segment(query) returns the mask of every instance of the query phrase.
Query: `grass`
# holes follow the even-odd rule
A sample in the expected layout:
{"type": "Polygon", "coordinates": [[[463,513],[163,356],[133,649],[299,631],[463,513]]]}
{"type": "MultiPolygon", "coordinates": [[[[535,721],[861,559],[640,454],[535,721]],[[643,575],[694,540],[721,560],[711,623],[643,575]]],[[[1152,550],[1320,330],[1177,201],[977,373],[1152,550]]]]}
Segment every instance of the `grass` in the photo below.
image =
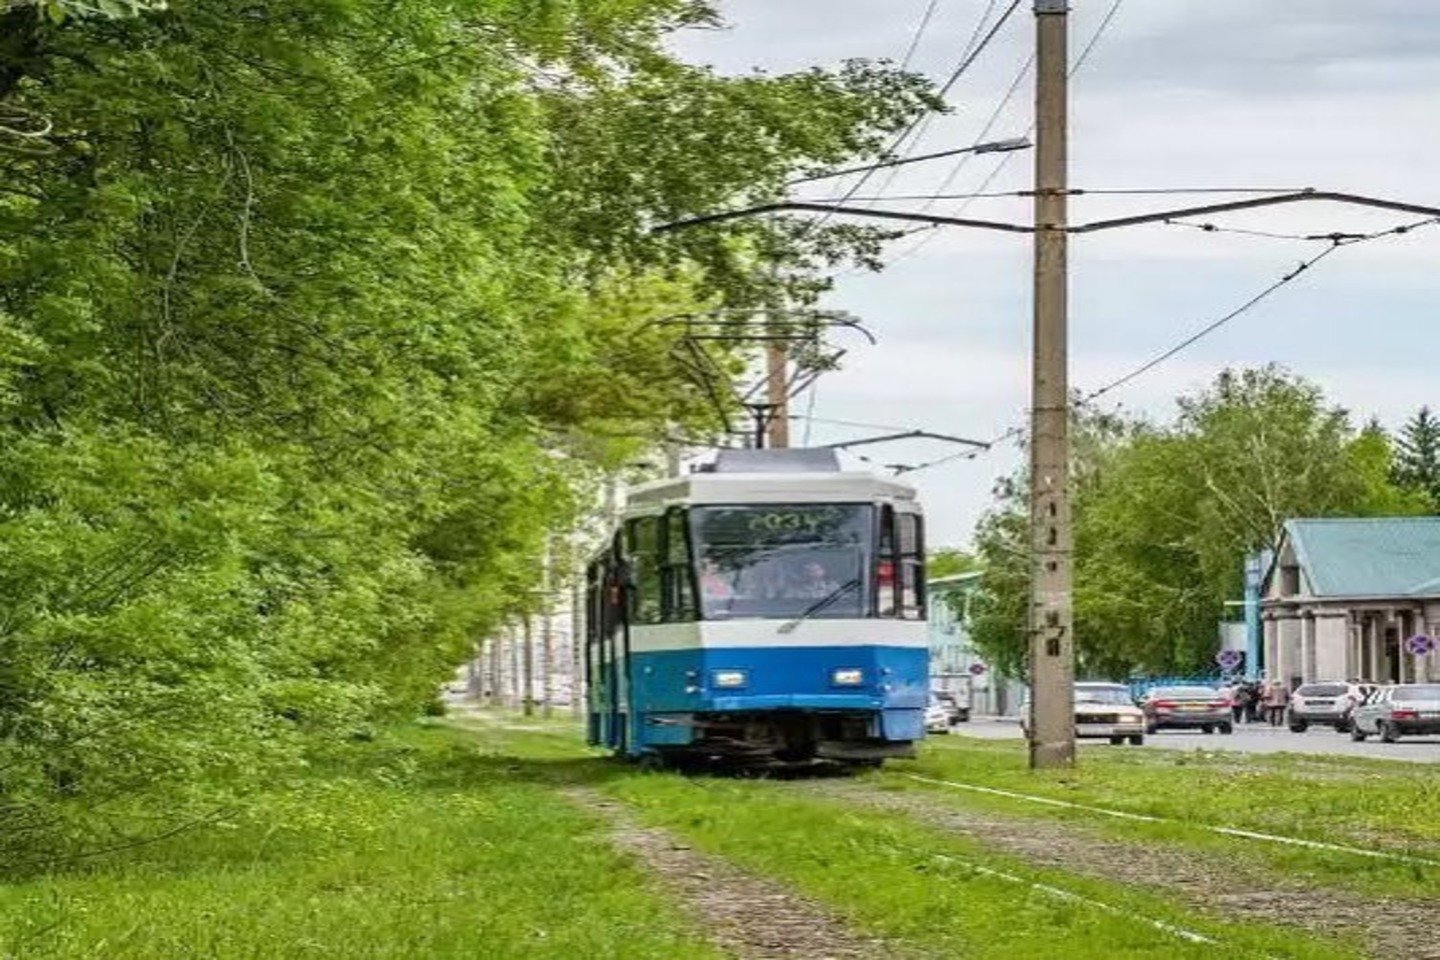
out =
{"type": "MultiPolygon", "coordinates": [[[[806,892],[858,928],[935,955],[974,958],[1114,958],[1272,955],[1307,960],[1358,956],[1352,945],[1319,942],[1287,929],[1228,923],[1188,908],[1168,896],[1031,865],[903,817],[810,796],[767,782],[641,774],[582,748],[569,721],[479,716],[405,728],[277,788],[255,808],[223,825],[124,852],[29,882],[0,885],[0,958],[425,958],[705,960],[718,956],[651,880],[608,846],[602,822],[571,805],[553,788],[570,783],[596,784],[701,847],[806,892]],[[1059,887],[1118,908],[1119,915],[983,874],[976,866],[1059,887]],[[1147,916],[1218,939],[1224,947],[1186,942],[1143,922],[1147,916]]],[[[1091,753],[1078,773],[1036,776],[1026,772],[1018,745],[956,740],[927,747],[921,760],[875,778],[887,789],[929,789],[896,774],[904,770],[1149,813],[1343,840],[1394,827],[1407,844],[1433,843],[1425,809],[1398,809],[1393,802],[1433,804],[1434,774],[1410,765],[1117,751],[1091,753]],[[1376,806],[1356,790],[1387,794],[1393,803],[1376,806]]],[[[1094,823],[1101,828],[1175,844],[1236,844],[1171,827],[1094,823]]],[[[984,806],[992,800],[934,790],[937,802],[984,806]]],[[[999,801],[1009,812],[1048,817],[1049,811],[999,801]]]]}
{"type": "Polygon", "coordinates": [[[600,824],[559,797],[546,783],[568,777],[564,755],[518,764],[508,757],[478,752],[470,735],[433,725],[406,731],[388,744],[368,745],[348,761],[267,797],[264,803],[233,824],[137,849],[70,872],[0,888],[0,957],[11,958],[449,958],[640,958],[718,958],[641,874],[606,845],[600,824]]]}
{"type": "Polygon", "coordinates": [[[1064,956],[1070,960],[1115,960],[1145,957],[1200,958],[1266,955],[1293,958],[1333,958],[1361,956],[1353,945],[1322,942],[1286,929],[1250,924],[1229,924],[1187,909],[1169,899],[1117,884],[1085,879],[1060,871],[1035,868],[1015,859],[989,853],[974,843],[897,818],[826,801],[797,797],[772,783],[697,779],[657,775],[610,780],[605,789],[639,809],[647,820],[685,835],[697,846],[730,859],[758,873],[775,876],[824,903],[861,929],[876,932],[927,954],[983,960],[1024,960],[1064,956]],[[1118,915],[975,871],[974,865],[1058,887],[1115,907],[1118,915]],[[1143,921],[1145,916],[1211,937],[1221,945],[1188,942],[1143,921]]]}
{"type": "Polygon", "coordinates": [[[1440,770],[1410,763],[1294,755],[1253,755],[1207,751],[1087,750],[1077,770],[1032,772],[1027,769],[1023,744],[955,737],[928,745],[917,762],[893,765],[878,780],[890,788],[924,790],[948,803],[1021,816],[1078,820],[1118,836],[1136,836],[1218,851],[1273,869],[1305,882],[1395,895],[1440,896],[1440,868],[1224,837],[1195,828],[1195,824],[1230,827],[1440,860],[1440,825],[1433,813],[1440,805],[1440,770]],[[1147,824],[918,783],[901,776],[907,772],[1165,818],[1175,823],[1147,824]]]}

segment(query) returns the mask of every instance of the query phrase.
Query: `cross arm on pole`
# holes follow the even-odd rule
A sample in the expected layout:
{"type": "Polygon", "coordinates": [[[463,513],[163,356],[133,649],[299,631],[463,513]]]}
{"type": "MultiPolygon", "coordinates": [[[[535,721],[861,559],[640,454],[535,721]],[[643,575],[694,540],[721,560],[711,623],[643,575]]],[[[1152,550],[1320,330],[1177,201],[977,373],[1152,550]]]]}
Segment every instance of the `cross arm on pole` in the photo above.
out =
{"type": "Polygon", "coordinates": [[[1069,232],[1078,234],[1165,221],[1179,217],[1206,215],[1303,202],[1328,201],[1430,216],[1440,217],[1440,208],[1334,191],[1305,190],[1280,195],[1173,209],[1119,218],[1096,221],[1070,227],[1069,232]]]}
{"type": "Polygon", "coordinates": [[[777,212],[809,212],[848,215],[945,226],[958,226],[1026,234],[1033,232],[1033,227],[1004,222],[942,216],[933,214],[854,207],[840,205],[799,201],[782,201],[698,216],[658,225],[652,228],[651,233],[663,233],[777,212]]]}

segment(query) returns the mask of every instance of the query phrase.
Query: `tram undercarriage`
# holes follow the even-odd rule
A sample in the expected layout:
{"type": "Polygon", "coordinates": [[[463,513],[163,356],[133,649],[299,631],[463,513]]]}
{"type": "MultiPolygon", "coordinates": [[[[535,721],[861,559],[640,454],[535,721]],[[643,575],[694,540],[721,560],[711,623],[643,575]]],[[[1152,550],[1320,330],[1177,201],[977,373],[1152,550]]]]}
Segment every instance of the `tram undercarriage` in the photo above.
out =
{"type": "Polygon", "coordinates": [[[847,765],[875,766],[885,759],[914,758],[915,748],[911,741],[886,740],[876,735],[877,716],[870,712],[769,711],[752,713],[698,713],[683,717],[653,717],[651,724],[689,727],[691,735],[688,744],[656,746],[656,754],[666,762],[706,761],[735,764],[807,764],[826,761],[847,765]]]}

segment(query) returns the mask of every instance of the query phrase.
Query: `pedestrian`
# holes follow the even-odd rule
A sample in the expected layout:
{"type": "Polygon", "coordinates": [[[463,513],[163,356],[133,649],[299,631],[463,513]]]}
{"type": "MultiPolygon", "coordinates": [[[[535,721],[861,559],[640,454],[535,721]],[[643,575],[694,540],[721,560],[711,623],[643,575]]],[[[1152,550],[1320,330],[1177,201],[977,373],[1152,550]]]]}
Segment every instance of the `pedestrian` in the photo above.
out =
{"type": "Polygon", "coordinates": [[[1235,686],[1231,706],[1233,723],[1238,724],[1242,722],[1247,712],[1252,693],[1250,683],[1242,681],[1235,686]]]}
{"type": "Polygon", "coordinates": [[[1270,682],[1265,701],[1268,721],[1271,726],[1279,726],[1283,724],[1284,716],[1289,697],[1286,685],[1278,679],[1270,682]]]}
{"type": "Polygon", "coordinates": [[[1254,680],[1247,683],[1248,693],[1248,700],[1246,705],[1247,723],[1260,723],[1263,697],[1263,689],[1260,681],[1254,680]]]}

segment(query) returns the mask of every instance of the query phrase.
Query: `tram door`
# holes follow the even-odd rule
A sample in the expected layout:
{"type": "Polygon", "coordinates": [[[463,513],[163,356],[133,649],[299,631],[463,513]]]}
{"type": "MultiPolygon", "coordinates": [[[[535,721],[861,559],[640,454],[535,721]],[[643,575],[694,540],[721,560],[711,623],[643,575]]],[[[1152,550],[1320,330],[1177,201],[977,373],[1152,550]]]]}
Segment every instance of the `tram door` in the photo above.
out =
{"type": "Polygon", "coordinates": [[[586,666],[590,678],[589,691],[588,731],[590,743],[622,751],[627,747],[628,687],[626,680],[626,663],[628,628],[625,606],[626,591],[620,563],[612,555],[592,565],[587,573],[587,588],[590,594],[590,615],[587,633],[586,666]]]}

